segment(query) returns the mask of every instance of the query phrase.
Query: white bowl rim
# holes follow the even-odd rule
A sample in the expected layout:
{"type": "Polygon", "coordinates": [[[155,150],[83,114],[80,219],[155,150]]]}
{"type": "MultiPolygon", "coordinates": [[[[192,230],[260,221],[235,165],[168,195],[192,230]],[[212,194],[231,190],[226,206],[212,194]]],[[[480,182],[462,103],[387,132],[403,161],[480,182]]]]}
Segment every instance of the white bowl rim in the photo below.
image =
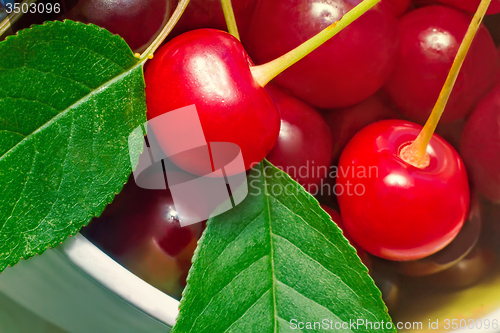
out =
{"type": "Polygon", "coordinates": [[[70,260],[87,274],[111,291],[140,310],[154,318],[172,327],[175,325],[175,321],[178,314],[179,301],[170,296],[146,282],[122,266],[82,235],[78,233],[77,235],[69,239],[63,246],[63,251],[70,260]]]}

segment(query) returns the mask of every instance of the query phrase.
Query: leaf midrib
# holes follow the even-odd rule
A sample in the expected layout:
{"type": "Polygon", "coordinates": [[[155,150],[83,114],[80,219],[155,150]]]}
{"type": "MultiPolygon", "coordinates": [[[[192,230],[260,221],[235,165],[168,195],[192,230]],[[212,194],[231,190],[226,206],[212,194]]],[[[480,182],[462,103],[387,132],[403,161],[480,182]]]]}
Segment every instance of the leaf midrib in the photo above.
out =
{"type": "Polygon", "coordinates": [[[73,109],[86,102],[93,96],[100,92],[102,90],[104,90],[116,82],[130,74],[133,70],[140,66],[142,66],[147,59],[138,62],[133,66],[129,68],[119,75],[107,81],[98,87],[92,90],[86,95],[60,112],[48,121],[38,128],[26,136],[20,141],[10,149],[0,156],[0,161],[10,153],[15,152],[16,148],[20,146],[26,140],[30,139],[32,136],[48,127],[64,116],[73,109]]]}
{"type": "Polygon", "coordinates": [[[266,202],[265,202],[268,213],[269,232],[270,242],[270,256],[272,279],[272,286],[271,290],[273,299],[273,332],[277,333],[277,315],[276,294],[276,277],[274,263],[274,242],[273,237],[274,235],[272,231],[271,213],[270,206],[269,198],[270,196],[268,192],[267,181],[267,176],[264,169],[263,164],[260,164],[262,169],[264,188],[265,188],[266,202]]]}

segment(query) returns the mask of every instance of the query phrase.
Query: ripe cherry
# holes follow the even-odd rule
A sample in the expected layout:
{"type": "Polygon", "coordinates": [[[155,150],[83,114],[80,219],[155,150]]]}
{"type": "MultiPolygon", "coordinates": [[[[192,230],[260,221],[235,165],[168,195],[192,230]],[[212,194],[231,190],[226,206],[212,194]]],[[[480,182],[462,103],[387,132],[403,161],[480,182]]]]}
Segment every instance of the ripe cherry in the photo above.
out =
{"type": "Polygon", "coordinates": [[[185,282],[184,277],[190,268],[192,256],[205,225],[204,223],[198,223],[183,227],[179,225],[179,218],[169,190],[148,190],[139,188],[131,178],[117,198],[107,207],[102,216],[92,221],[87,228],[82,229],[83,234],[105,251],[141,278],[174,297],[179,297],[185,282]]]}
{"type": "Polygon", "coordinates": [[[147,215],[153,222],[155,227],[153,237],[164,252],[171,257],[175,257],[181,253],[189,244],[194,239],[198,239],[201,235],[202,227],[203,223],[198,223],[183,227],[180,226],[180,217],[175,207],[172,197],[168,191],[153,191],[154,195],[153,197],[154,203],[147,215]]]}
{"type": "Polygon", "coordinates": [[[401,151],[404,146],[415,140],[421,130],[420,126],[406,121],[398,120],[386,120],[370,125],[357,134],[347,145],[340,159],[337,183],[345,191],[338,198],[343,219],[346,229],[356,243],[368,252],[386,259],[402,261],[422,258],[438,251],[451,242],[460,230],[468,214],[470,196],[466,172],[462,161],[454,149],[437,135],[433,136],[427,149],[429,160],[428,166],[422,169],[411,165],[401,158],[401,151]]]}
{"type": "MultiPolygon", "coordinates": [[[[471,17],[462,11],[443,6],[430,6],[420,8],[408,13],[400,19],[400,33],[399,60],[394,71],[384,87],[400,112],[411,120],[423,124],[430,114],[445,80],[461,42],[467,30],[471,17]]],[[[443,122],[449,122],[466,117],[471,112],[474,105],[478,100],[494,83],[496,72],[492,68],[497,68],[497,56],[494,44],[489,33],[485,27],[481,26],[468,53],[442,119],[443,122]]]]}
{"type": "Polygon", "coordinates": [[[479,193],[491,201],[500,203],[500,84],[499,84],[483,98],[467,121],[461,138],[460,151],[472,179],[473,184],[479,193]]]}
{"type": "MultiPolygon", "coordinates": [[[[210,29],[201,29],[188,32],[177,37],[162,47],[151,61],[145,72],[148,120],[179,108],[195,104],[207,142],[229,142],[237,144],[241,149],[246,169],[250,168],[252,164],[260,162],[271,150],[279,134],[280,116],[270,97],[254,78],[250,70],[252,63],[239,41],[226,32],[210,29]]],[[[203,176],[204,172],[187,160],[175,162],[182,168],[203,176]]],[[[164,150],[168,150],[169,143],[162,139],[162,132],[169,128],[157,128],[153,126],[153,130],[164,150]]]]}
{"type": "Polygon", "coordinates": [[[104,28],[111,32],[119,35],[129,44],[130,48],[136,52],[141,52],[146,48],[157,35],[172,13],[174,7],[171,0],[117,0],[113,1],[103,0],[80,0],[77,5],[66,14],[65,18],[86,23],[92,23],[104,28]]]}
{"type": "MultiPolygon", "coordinates": [[[[277,77],[275,81],[295,96],[311,105],[322,108],[335,108],[349,106],[360,102],[376,92],[383,84],[393,69],[396,59],[398,40],[397,22],[390,8],[384,3],[380,3],[362,16],[343,31],[277,77]]],[[[246,46],[250,55],[259,64],[270,61],[294,48],[340,18],[362,0],[307,0],[303,1],[281,0],[259,1],[251,23],[246,46]]]]}
{"type": "Polygon", "coordinates": [[[322,179],[327,176],[331,161],[332,144],[330,131],[327,125],[321,116],[316,110],[285,92],[277,86],[271,84],[266,86],[266,90],[270,95],[281,114],[281,124],[280,133],[275,145],[267,157],[271,163],[287,172],[293,178],[307,189],[314,185],[319,185],[322,179]]]}
{"type": "MultiPolygon", "coordinates": [[[[291,51],[268,63],[253,67],[252,62],[238,40],[227,33],[211,29],[202,29],[188,32],[175,38],[164,46],[152,60],[145,73],[148,114],[149,120],[174,110],[195,104],[206,142],[228,142],[238,145],[241,150],[246,169],[259,162],[270,152],[279,134],[280,122],[279,114],[271,99],[262,87],[286,69],[298,62],[377,4],[377,0],[367,0],[357,6],[357,10],[350,11],[343,16],[340,23],[334,22],[314,36],[291,51]]],[[[198,175],[209,174],[204,158],[191,155],[187,158],[177,158],[174,162],[183,169],[198,175]]],[[[162,148],[167,154],[178,148],[178,143],[168,141],[169,134],[167,126],[159,126],[154,122],[149,122],[162,148]]],[[[179,130],[190,131],[185,126],[179,130]]],[[[148,47],[146,56],[151,54],[148,47]]],[[[160,43],[154,42],[154,47],[160,43]]]]}
{"type": "Polygon", "coordinates": [[[341,153],[347,144],[357,132],[368,125],[377,121],[389,119],[400,119],[401,117],[398,113],[394,111],[384,97],[378,93],[371,96],[364,101],[356,105],[350,107],[328,111],[325,115],[326,121],[330,128],[333,141],[333,148],[332,159],[334,163],[337,163],[341,153]]]}
{"type": "Polygon", "coordinates": [[[409,276],[422,276],[431,275],[445,270],[455,265],[471,252],[473,248],[477,245],[480,237],[483,223],[483,218],[479,198],[474,193],[471,197],[471,202],[468,217],[458,235],[445,247],[441,250],[427,257],[412,261],[393,262],[393,264],[400,273],[409,276]]]}

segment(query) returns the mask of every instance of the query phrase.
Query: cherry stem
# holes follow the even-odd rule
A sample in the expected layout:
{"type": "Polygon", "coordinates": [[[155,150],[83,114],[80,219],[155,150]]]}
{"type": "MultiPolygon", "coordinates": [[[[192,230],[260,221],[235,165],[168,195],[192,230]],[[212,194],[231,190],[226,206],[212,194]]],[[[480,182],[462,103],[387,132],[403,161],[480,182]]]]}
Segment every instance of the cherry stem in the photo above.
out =
{"type": "Polygon", "coordinates": [[[240,40],[240,38],[234,13],[233,8],[231,2],[231,0],[221,0],[221,3],[225,19],[229,33],[239,40],[240,40]]]}
{"type": "Polygon", "coordinates": [[[427,148],[445,108],[451,94],[459,73],[468,51],[479,28],[489,6],[491,0],[482,0],[469,26],[466,34],[460,46],[449,73],[448,76],[430,116],[418,136],[412,143],[401,150],[401,158],[412,165],[423,169],[429,165],[429,158],[427,152],[427,148]]]}
{"type": "MultiPolygon", "coordinates": [[[[17,13],[16,14],[13,10],[0,24],[0,36],[2,36],[19,18],[23,15],[23,11],[21,10],[17,13]]],[[[20,5],[19,3],[19,8],[22,8],[23,5],[27,3],[28,7],[33,3],[37,1],[38,0],[24,0],[20,5]]]]}
{"type": "Polygon", "coordinates": [[[141,55],[135,54],[141,59],[152,58],[154,53],[158,47],[162,44],[165,39],[172,30],[177,23],[184,12],[190,1],[191,0],[180,0],[174,12],[164,27],[159,34],[155,39],[141,55]]]}
{"type": "Polygon", "coordinates": [[[338,21],[334,22],[316,35],[289,52],[276,59],[264,64],[252,67],[251,70],[253,76],[260,85],[264,86],[282,72],[306,56],[334,36],[382,0],[366,0],[363,1],[347,13],[338,21]]]}

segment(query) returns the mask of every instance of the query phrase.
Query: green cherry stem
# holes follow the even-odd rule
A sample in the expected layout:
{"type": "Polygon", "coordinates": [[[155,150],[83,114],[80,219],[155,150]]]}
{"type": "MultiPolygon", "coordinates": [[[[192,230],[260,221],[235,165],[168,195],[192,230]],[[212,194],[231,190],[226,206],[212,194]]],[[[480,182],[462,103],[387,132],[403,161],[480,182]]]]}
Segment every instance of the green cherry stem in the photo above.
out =
{"type": "MultiPolygon", "coordinates": [[[[0,24],[0,36],[2,36],[19,18],[23,15],[23,11],[21,10],[17,13],[16,14],[13,10],[0,24]]],[[[38,0],[24,0],[19,6],[21,9],[23,5],[27,3],[28,7],[33,3],[34,3],[38,0]]]]}
{"type": "Polygon", "coordinates": [[[240,38],[234,13],[233,8],[231,2],[231,0],[221,0],[221,3],[225,19],[229,33],[239,40],[240,40],[240,38]]]}
{"type": "Polygon", "coordinates": [[[444,85],[432,112],[422,130],[414,141],[410,144],[402,148],[399,156],[408,163],[414,166],[422,169],[428,166],[429,162],[429,157],[427,153],[427,147],[432,137],[440,119],[444,111],[468,51],[485,15],[491,0],[482,0],[471,22],[464,38],[460,46],[444,85]]]}
{"type": "Polygon", "coordinates": [[[155,39],[141,55],[135,54],[141,59],[152,58],[155,51],[161,44],[172,30],[177,23],[184,12],[186,8],[190,1],[191,0],[180,0],[174,12],[164,27],[159,34],[155,39]]]}
{"type": "Polygon", "coordinates": [[[264,86],[282,72],[306,56],[342,30],[382,0],[366,0],[363,1],[347,13],[339,20],[327,27],[316,35],[294,49],[280,57],[265,64],[251,67],[252,75],[261,86],[264,86]]]}

